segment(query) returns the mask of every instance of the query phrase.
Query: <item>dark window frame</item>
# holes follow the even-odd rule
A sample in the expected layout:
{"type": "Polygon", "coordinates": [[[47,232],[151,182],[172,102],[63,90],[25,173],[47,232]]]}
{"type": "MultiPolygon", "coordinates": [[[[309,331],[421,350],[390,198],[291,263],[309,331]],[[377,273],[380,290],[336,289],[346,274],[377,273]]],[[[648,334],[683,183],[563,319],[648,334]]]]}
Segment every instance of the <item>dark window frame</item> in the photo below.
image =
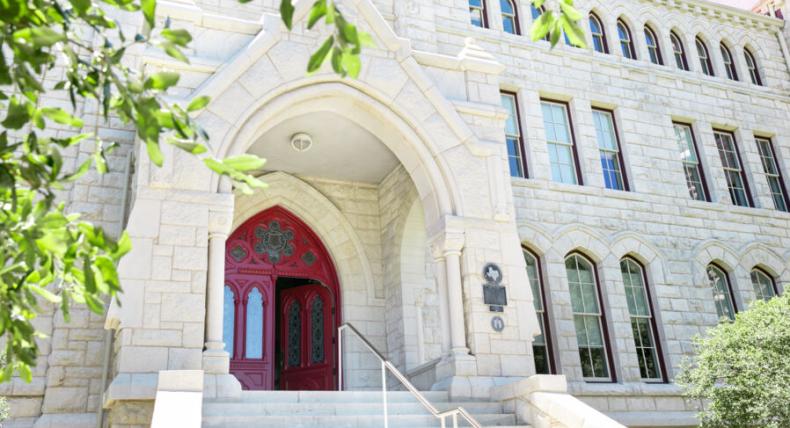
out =
{"type": "Polygon", "coordinates": [[[613,383],[617,383],[617,375],[614,362],[614,356],[611,344],[611,340],[608,327],[607,312],[608,305],[604,305],[603,294],[597,264],[589,257],[580,250],[573,250],[566,255],[563,262],[573,255],[577,255],[589,263],[592,267],[596,288],[597,296],[601,314],[601,327],[607,359],[608,367],[610,375],[610,380],[590,380],[582,379],[587,383],[602,383],[606,384],[613,383]]]}
{"type": "Polygon", "coordinates": [[[752,83],[759,86],[764,86],[762,80],[756,58],[751,50],[747,46],[744,49],[744,55],[745,59],[752,83]],[[749,67],[749,62],[752,62],[752,67],[749,67]]]}
{"type": "Polygon", "coordinates": [[[517,178],[525,178],[523,179],[530,178],[524,140],[524,135],[521,124],[521,115],[519,103],[519,98],[517,93],[513,91],[500,90],[500,93],[505,95],[512,96],[514,101],[516,117],[514,119],[518,128],[519,133],[518,142],[520,151],[521,165],[523,172],[523,176],[517,178]]]}
{"type": "MultiPolygon", "coordinates": [[[[530,3],[530,16],[532,20],[531,23],[533,24],[542,16],[544,12],[545,14],[545,7],[541,5],[539,8],[535,7],[533,3],[530,3]]],[[[550,41],[550,34],[546,34],[546,36],[541,40],[550,41]]]]}
{"type": "Polygon", "coordinates": [[[740,312],[736,300],[734,290],[732,287],[732,283],[730,279],[730,272],[717,262],[712,260],[706,267],[706,277],[709,266],[714,266],[725,275],[724,276],[725,282],[727,286],[734,312],[733,316],[740,312]]]}
{"type": "MultiPolygon", "coordinates": [[[[487,5],[486,0],[480,0],[482,9],[481,8],[482,22],[482,27],[478,27],[478,28],[490,28],[490,26],[488,20],[488,12],[487,14],[488,9],[487,5]]],[[[472,5],[467,1],[471,13],[472,5]]],[[[477,25],[472,24],[472,26],[477,27],[477,25]]],[[[471,22],[471,17],[470,19],[470,24],[471,22]]]]}
{"type": "Polygon", "coordinates": [[[574,159],[574,165],[577,177],[577,181],[576,185],[583,186],[584,182],[581,169],[573,123],[570,107],[570,102],[553,99],[549,98],[541,97],[540,102],[545,102],[558,104],[562,104],[565,109],[566,116],[568,120],[568,126],[570,131],[572,152],[574,159]]]}
{"type": "MultiPolygon", "coordinates": [[[[593,107],[592,109],[610,114],[612,121],[614,135],[618,150],[618,161],[621,171],[623,183],[623,187],[622,191],[631,191],[628,176],[624,159],[623,145],[621,143],[614,110],[600,107],[593,107]]],[[[609,189],[613,191],[618,189],[609,189]]]]}
{"type": "Polygon", "coordinates": [[[538,278],[539,282],[538,286],[541,292],[541,302],[543,306],[543,314],[542,314],[544,329],[544,340],[546,343],[549,367],[549,374],[553,375],[558,373],[554,351],[551,331],[549,311],[549,307],[547,303],[546,293],[547,289],[544,287],[545,279],[541,259],[538,254],[522,243],[522,251],[526,251],[534,258],[536,262],[538,278]]]}
{"type": "MultiPolygon", "coordinates": [[[[657,60],[658,62],[653,64],[664,65],[663,56],[661,50],[660,41],[657,35],[657,33],[649,24],[645,24],[644,29],[645,32],[649,32],[654,40],[656,52],[657,60]]],[[[645,41],[648,51],[648,57],[651,48],[646,39],[645,41]]]]}
{"type": "Polygon", "coordinates": [[[680,52],[682,68],[681,66],[680,69],[685,71],[689,71],[689,67],[687,57],[687,53],[683,41],[677,33],[673,29],[670,33],[670,40],[672,47],[673,52],[673,56],[677,66],[677,59],[675,56],[676,54],[672,41],[673,37],[677,42],[680,48],[680,52]]]}
{"type": "Polygon", "coordinates": [[[661,344],[661,337],[659,334],[658,325],[656,319],[656,313],[655,306],[653,303],[653,291],[649,281],[648,282],[646,266],[637,259],[630,255],[625,255],[621,260],[627,259],[635,263],[640,269],[651,315],[650,320],[654,338],[656,343],[654,344],[661,372],[661,379],[648,379],[643,381],[647,383],[668,383],[669,379],[666,367],[663,351],[661,344]]]}
{"type": "Polygon", "coordinates": [[[692,139],[692,143],[698,162],[698,166],[700,178],[702,185],[704,193],[704,202],[711,202],[711,195],[708,186],[707,181],[705,177],[704,168],[700,154],[694,130],[693,125],[690,123],[679,121],[672,121],[673,125],[679,125],[688,127],[692,139]]]}
{"type": "MultiPolygon", "coordinates": [[[[596,20],[600,29],[600,33],[603,50],[604,51],[600,53],[608,54],[610,53],[607,39],[606,32],[603,22],[600,18],[595,12],[591,11],[588,16],[588,27],[589,25],[589,20],[593,19],[596,20]]],[[[594,37],[591,29],[590,33],[593,40],[593,49],[597,52],[601,52],[594,49],[594,37]]]]}
{"type": "MultiPolygon", "coordinates": [[[[715,140],[715,134],[718,133],[729,135],[732,139],[733,147],[737,157],[740,169],[739,174],[743,183],[744,191],[746,193],[747,203],[748,203],[747,207],[753,208],[755,205],[753,197],[744,165],[741,151],[738,146],[738,142],[735,136],[734,132],[725,130],[724,129],[714,128],[713,131],[715,140]]],[[[734,199],[732,201],[733,205],[740,206],[734,199]]],[[[724,165],[721,166],[725,169],[724,165]]]]}
{"type": "Polygon", "coordinates": [[[705,66],[701,70],[704,75],[711,76],[715,76],[715,70],[713,67],[710,51],[707,45],[703,39],[699,35],[695,39],[695,45],[698,51],[697,54],[701,67],[702,65],[702,55],[704,51],[705,58],[705,66]],[[701,53],[698,48],[701,46],[703,48],[701,53]],[[705,71],[706,67],[709,72],[707,74],[705,71]]]}
{"type": "MultiPolygon", "coordinates": [[[[623,55],[625,57],[632,60],[637,60],[638,58],[635,47],[635,41],[630,27],[622,18],[618,18],[616,26],[622,25],[626,32],[628,36],[628,45],[629,49],[630,57],[623,55]]],[[[623,40],[618,31],[618,38],[622,54],[622,48],[623,40]]]]}
{"type": "Polygon", "coordinates": [[[760,272],[770,279],[772,287],[774,293],[774,297],[780,296],[779,288],[776,280],[775,276],[770,273],[765,269],[758,265],[756,265],[751,269],[750,273],[755,270],[760,272]]]}
{"type": "MultiPolygon", "coordinates": [[[[514,29],[515,33],[510,33],[504,29],[504,24],[503,27],[503,31],[507,33],[517,35],[521,35],[521,32],[519,20],[519,14],[517,1],[513,0],[504,0],[509,2],[512,5],[513,11],[514,29]]],[[[502,20],[504,21],[505,14],[501,12],[502,16],[502,20]]]]}
{"type": "MultiPolygon", "coordinates": [[[[777,177],[780,184],[780,187],[783,193],[783,198],[788,211],[783,212],[790,212],[790,195],[789,195],[786,187],[784,175],[781,166],[777,157],[775,148],[773,142],[773,138],[755,135],[755,143],[758,144],[758,152],[762,156],[759,146],[758,140],[766,141],[771,153],[774,164],[777,171],[777,177]]],[[[769,174],[764,169],[764,173],[769,174]]]]}
{"type": "Polygon", "coordinates": [[[730,80],[739,81],[735,59],[731,51],[727,45],[722,41],[720,44],[720,49],[722,52],[722,62],[725,68],[725,72],[730,80]],[[726,57],[729,57],[729,67],[725,57],[724,52],[726,52],[726,57]]]}

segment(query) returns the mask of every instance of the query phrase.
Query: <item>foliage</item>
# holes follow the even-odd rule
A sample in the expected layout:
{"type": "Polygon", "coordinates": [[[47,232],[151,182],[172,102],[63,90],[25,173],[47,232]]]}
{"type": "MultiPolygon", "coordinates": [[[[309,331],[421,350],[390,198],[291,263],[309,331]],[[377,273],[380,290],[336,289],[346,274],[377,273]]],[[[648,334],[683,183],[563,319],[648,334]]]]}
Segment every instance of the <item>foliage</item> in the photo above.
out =
{"type": "MultiPolygon", "coordinates": [[[[559,41],[564,32],[570,44],[577,47],[586,47],[585,36],[579,22],[583,17],[581,13],[577,11],[573,5],[573,0],[558,0],[559,10],[557,11],[547,10],[533,23],[530,34],[533,41],[543,40],[547,35],[553,48],[559,41]]],[[[534,7],[539,8],[544,7],[545,0],[532,0],[534,7]]]]}
{"type": "Polygon", "coordinates": [[[687,361],[676,382],[684,387],[687,398],[703,400],[704,406],[700,416],[702,427],[751,427],[782,428],[790,426],[790,359],[790,293],[764,302],[756,301],[750,309],[737,315],[734,322],[724,322],[709,330],[706,336],[695,339],[697,354],[693,363],[687,361]]]}
{"type": "MultiPolygon", "coordinates": [[[[91,129],[85,130],[85,118],[76,113],[79,109],[97,114],[104,123],[115,117],[134,130],[152,163],[160,167],[164,160],[160,144],[168,144],[201,158],[208,168],[231,179],[236,187],[247,193],[265,184],[250,173],[260,169],[265,161],[248,154],[218,160],[210,155],[205,144],[209,137],[193,117],[211,101],[206,97],[197,97],[185,106],[165,100],[166,91],[178,84],[179,74],[165,70],[151,74],[128,65],[124,55],[137,45],[155,46],[177,61],[189,62],[183,50],[193,39],[187,30],[171,28],[169,20],[157,31],[156,0],[7,0],[0,2],[0,110],[5,113],[0,124],[0,252],[0,335],[6,346],[0,353],[8,362],[0,372],[0,381],[8,380],[15,372],[29,382],[38,351],[33,320],[41,309],[38,303],[42,298],[59,306],[67,319],[71,303],[86,304],[93,312],[103,313],[107,300],[122,291],[115,265],[132,247],[125,232],[116,240],[76,214],[67,214],[65,205],[57,202],[57,193],[91,170],[101,174],[108,172],[107,156],[117,145],[98,137],[98,119],[91,129]],[[142,15],[142,25],[136,33],[127,35],[115,17],[125,13],[142,15]],[[72,169],[65,157],[90,143],[94,153],[72,169]],[[57,98],[68,100],[70,110],[63,108],[57,98]]],[[[334,71],[342,76],[357,77],[361,69],[360,53],[363,47],[370,44],[372,38],[347,20],[333,0],[314,0],[309,12],[307,26],[309,30],[322,21],[334,30],[307,62],[307,73],[316,72],[328,58],[334,71]]],[[[553,46],[564,29],[573,44],[584,45],[575,22],[580,18],[569,0],[561,0],[559,13],[546,12],[533,30],[533,37],[549,34],[553,46]]],[[[292,0],[281,0],[281,17],[290,30],[295,10],[292,0]]],[[[534,0],[539,7],[544,0],[534,0]]]]}

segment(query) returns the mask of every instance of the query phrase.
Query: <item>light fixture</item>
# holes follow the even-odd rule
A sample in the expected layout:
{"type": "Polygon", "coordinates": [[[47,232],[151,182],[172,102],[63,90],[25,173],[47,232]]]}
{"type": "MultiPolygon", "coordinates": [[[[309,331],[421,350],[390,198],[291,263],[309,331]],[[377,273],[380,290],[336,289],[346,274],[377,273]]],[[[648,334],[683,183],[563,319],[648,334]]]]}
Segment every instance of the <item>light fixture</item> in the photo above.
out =
{"type": "Polygon", "coordinates": [[[313,143],[312,137],[306,133],[295,133],[291,138],[291,145],[294,150],[298,152],[305,152],[311,148],[313,143]]]}

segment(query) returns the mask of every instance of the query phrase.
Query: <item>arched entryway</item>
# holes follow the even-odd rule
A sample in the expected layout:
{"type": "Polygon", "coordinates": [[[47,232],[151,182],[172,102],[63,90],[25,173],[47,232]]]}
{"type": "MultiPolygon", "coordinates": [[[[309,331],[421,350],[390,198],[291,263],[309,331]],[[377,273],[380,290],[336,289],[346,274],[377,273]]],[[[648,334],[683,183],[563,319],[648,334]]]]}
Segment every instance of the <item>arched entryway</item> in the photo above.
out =
{"type": "Polygon", "coordinates": [[[244,389],[261,390],[330,390],[336,387],[335,359],[335,333],[341,319],[339,286],[335,269],[328,252],[318,237],[304,222],[282,207],[276,206],[263,211],[246,221],[234,231],[226,243],[223,338],[230,357],[230,372],[238,378],[244,389]]]}

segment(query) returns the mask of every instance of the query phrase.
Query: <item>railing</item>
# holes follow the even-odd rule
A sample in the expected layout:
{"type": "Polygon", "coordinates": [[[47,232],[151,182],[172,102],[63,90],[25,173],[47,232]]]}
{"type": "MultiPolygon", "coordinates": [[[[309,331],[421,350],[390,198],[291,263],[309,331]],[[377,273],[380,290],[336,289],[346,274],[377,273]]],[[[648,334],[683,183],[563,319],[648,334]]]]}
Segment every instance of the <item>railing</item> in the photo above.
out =
{"type": "Polygon", "coordinates": [[[348,330],[354,334],[365,346],[381,363],[382,395],[384,423],[384,428],[388,428],[388,417],[387,384],[386,380],[388,371],[435,417],[440,420],[441,428],[447,428],[447,417],[451,418],[453,428],[457,428],[459,415],[470,424],[473,428],[483,428],[474,418],[474,417],[461,407],[441,412],[432,405],[423,395],[420,391],[416,389],[406,377],[398,370],[396,366],[382,356],[382,355],[351,323],[345,323],[338,328],[338,390],[343,391],[343,367],[342,363],[343,359],[342,348],[343,331],[348,330]]]}

